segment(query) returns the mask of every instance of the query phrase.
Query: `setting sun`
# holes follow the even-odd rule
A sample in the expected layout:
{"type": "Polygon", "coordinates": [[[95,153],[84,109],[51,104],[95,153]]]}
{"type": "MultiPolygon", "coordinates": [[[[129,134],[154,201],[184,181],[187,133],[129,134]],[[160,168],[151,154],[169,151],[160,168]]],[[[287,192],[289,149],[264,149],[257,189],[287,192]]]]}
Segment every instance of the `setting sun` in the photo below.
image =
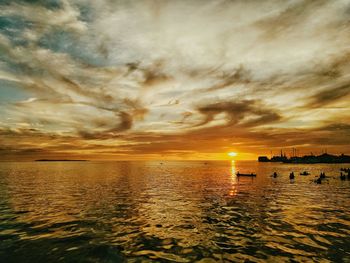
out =
{"type": "Polygon", "coordinates": [[[237,153],[236,152],[230,152],[227,154],[231,157],[233,157],[237,156],[237,153]]]}

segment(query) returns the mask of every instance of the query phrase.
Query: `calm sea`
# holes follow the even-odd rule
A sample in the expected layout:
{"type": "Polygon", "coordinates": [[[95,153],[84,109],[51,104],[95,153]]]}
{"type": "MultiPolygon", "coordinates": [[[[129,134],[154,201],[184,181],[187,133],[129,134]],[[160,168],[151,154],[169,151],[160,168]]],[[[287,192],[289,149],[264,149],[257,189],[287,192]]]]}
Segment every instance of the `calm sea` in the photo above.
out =
{"type": "Polygon", "coordinates": [[[350,181],[340,181],[338,168],[350,165],[295,165],[236,161],[236,162],[44,162],[0,163],[0,262],[195,262],[350,262],[350,181]],[[313,184],[313,179],[322,171],[329,176],[321,185],[313,184]],[[235,172],[257,172],[257,178],[236,178],[235,172]],[[289,179],[289,174],[292,170],[297,175],[293,183],[289,179]],[[300,176],[299,172],[306,170],[312,173],[308,176],[300,176]],[[274,170],[280,174],[277,178],[270,177],[274,170]]]}

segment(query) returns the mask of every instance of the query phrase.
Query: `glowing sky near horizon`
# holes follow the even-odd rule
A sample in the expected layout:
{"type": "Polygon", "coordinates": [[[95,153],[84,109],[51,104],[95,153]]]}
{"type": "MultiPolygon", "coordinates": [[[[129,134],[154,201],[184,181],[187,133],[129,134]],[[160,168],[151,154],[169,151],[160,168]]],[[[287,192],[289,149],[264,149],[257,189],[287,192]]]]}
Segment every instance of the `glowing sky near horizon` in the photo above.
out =
{"type": "Polygon", "coordinates": [[[269,154],[271,150],[298,148],[302,152],[319,152],[326,148],[333,153],[350,153],[350,2],[346,0],[265,0],[223,0],[219,1],[197,0],[162,1],[158,0],[121,1],[103,0],[51,0],[23,1],[0,1],[0,155],[2,160],[47,158],[132,159],[136,158],[213,159],[227,158],[227,152],[239,152],[237,158],[250,159],[259,154],[269,154]]]}

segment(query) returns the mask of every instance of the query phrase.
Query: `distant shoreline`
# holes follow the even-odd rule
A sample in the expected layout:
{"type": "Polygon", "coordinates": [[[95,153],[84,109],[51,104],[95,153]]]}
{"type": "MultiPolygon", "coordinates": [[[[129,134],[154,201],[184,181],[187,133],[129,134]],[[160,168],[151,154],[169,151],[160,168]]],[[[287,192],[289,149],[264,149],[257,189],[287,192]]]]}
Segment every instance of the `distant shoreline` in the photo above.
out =
{"type": "Polygon", "coordinates": [[[34,161],[37,162],[84,162],[89,160],[83,160],[67,159],[38,159],[34,161]]]}
{"type": "Polygon", "coordinates": [[[299,157],[300,156],[295,156],[288,158],[284,155],[281,152],[281,155],[272,157],[271,159],[266,156],[259,156],[258,161],[259,162],[278,162],[292,164],[318,164],[322,163],[335,164],[343,164],[350,163],[350,156],[342,154],[338,156],[336,155],[331,155],[326,153],[318,156],[312,155],[307,155],[299,157]]]}

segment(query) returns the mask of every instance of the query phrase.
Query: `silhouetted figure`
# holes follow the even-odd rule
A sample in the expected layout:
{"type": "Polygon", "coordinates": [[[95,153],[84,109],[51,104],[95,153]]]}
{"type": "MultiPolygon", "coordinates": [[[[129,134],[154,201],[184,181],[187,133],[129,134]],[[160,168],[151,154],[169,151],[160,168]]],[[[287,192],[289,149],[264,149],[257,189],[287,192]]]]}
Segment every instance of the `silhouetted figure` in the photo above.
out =
{"type": "Polygon", "coordinates": [[[322,182],[322,180],[320,176],[319,178],[315,180],[316,185],[317,184],[321,184],[322,182]]]}
{"type": "Polygon", "coordinates": [[[294,173],[295,172],[291,172],[289,176],[290,180],[293,180],[295,178],[294,173]]]}
{"type": "Polygon", "coordinates": [[[325,179],[326,177],[325,173],[323,172],[321,172],[320,177],[320,179],[325,179]]]}
{"type": "Polygon", "coordinates": [[[277,177],[277,173],[275,171],[273,174],[274,179],[275,178],[277,177]]]}
{"type": "Polygon", "coordinates": [[[346,178],[345,173],[344,175],[341,171],[340,175],[340,179],[343,181],[347,179],[346,178]]]}

